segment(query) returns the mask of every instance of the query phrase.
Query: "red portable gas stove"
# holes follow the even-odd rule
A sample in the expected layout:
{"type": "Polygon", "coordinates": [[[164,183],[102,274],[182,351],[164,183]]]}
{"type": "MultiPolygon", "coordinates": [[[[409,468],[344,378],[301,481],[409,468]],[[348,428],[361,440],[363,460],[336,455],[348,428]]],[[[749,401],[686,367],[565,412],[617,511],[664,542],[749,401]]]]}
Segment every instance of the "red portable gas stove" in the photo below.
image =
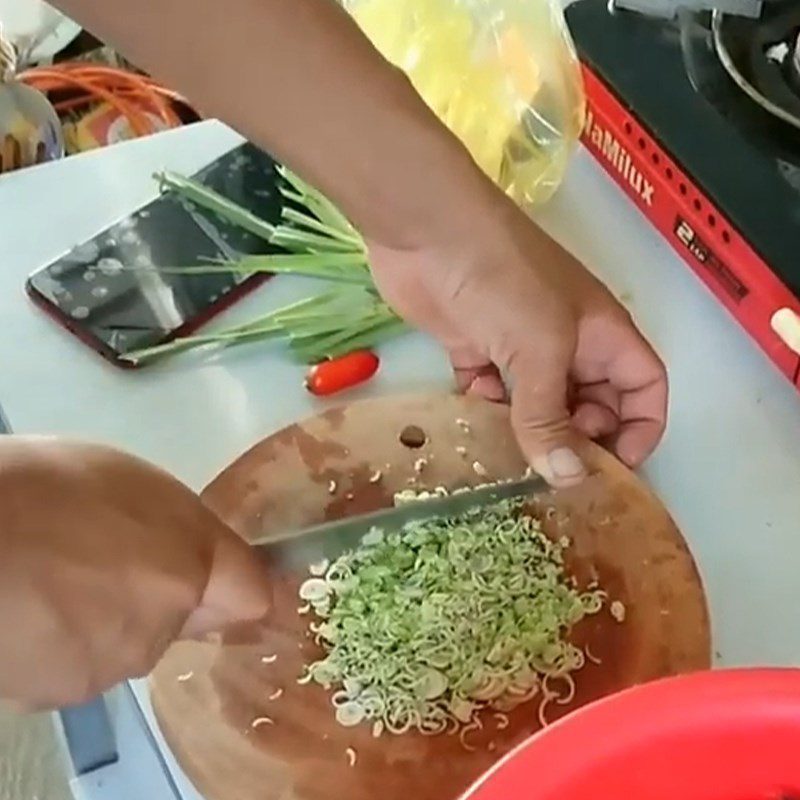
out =
{"type": "MultiPolygon", "coordinates": [[[[610,6],[606,0],[579,0],[567,9],[566,16],[582,62],[588,101],[583,143],[725,306],[751,334],[787,378],[800,389],[800,2],[796,0],[764,0],[759,16],[750,18],[716,11],[679,11],[669,20],[610,6]]],[[[627,5],[648,5],[647,0],[623,0],[627,5]]]]}

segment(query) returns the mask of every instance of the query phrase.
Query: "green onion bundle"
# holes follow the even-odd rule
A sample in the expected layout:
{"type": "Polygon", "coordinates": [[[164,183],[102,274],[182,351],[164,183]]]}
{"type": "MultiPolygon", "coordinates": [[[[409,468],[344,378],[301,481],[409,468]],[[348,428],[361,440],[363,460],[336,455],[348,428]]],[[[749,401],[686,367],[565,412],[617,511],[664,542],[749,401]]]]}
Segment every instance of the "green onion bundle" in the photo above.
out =
{"type": "Polygon", "coordinates": [[[216,192],[190,179],[169,173],[158,175],[162,189],[175,192],[189,202],[242,228],[285,252],[252,256],[197,265],[154,268],[163,273],[206,274],[217,272],[236,273],[248,276],[258,273],[301,275],[330,281],[334,286],[321,294],[264,315],[246,323],[211,333],[178,338],[174,341],[130,353],[126,358],[137,363],[195,347],[222,347],[271,338],[288,341],[293,355],[303,363],[313,364],[360,349],[371,348],[405,331],[406,326],[379,296],[371,276],[364,240],[342,213],[322,194],[285,168],[279,168],[279,188],[284,200],[280,224],[274,225],[260,218],[216,192]]]}
{"type": "Polygon", "coordinates": [[[377,737],[385,731],[398,734],[413,730],[426,734],[459,732],[465,748],[470,746],[465,737],[482,726],[480,712],[486,708],[502,719],[515,706],[538,697],[541,723],[549,702],[570,702],[575,688],[572,673],[584,666],[585,653],[567,640],[568,633],[579,620],[602,609],[605,595],[601,590],[579,591],[565,573],[563,552],[569,541],[551,542],[538,521],[524,512],[521,501],[506,501],[492,507],[468,512],[458,517],[409,523],[401,532],[370,531],[359,548],[328,564],[312,566],[312,576],[301,586],[300,596],[317,618],[309,627],[326,656],[308,667],[300,682],[314,681],[330,690],[337,721],[345,727],[370,721],[377,737]]]}

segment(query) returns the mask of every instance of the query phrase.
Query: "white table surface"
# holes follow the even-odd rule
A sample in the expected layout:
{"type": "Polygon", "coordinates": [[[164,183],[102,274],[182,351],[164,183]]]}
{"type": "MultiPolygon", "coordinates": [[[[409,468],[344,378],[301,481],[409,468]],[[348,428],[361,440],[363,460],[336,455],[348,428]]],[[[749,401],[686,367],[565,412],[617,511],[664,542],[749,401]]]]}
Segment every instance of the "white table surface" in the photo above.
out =
{"type": "MultiPolygon", "coordinates": [[[[667,438],[643,471],[682,528],[703,574],[711,607],[718,664],[800,664],[800,397],[583,150],[578,152],[561,193],[539,215],[541,224],[621,295],[668,364],[671,378],[671,418],[667,438]]],[[[190,174],[240,141],[220,123],[207,123],[0,178],[0,400],[16,432],[47,432],[90,438],[122,447],[162,465],[198,490],[235,457],[266,434],[320,407],[302,388],[302,372],[273,344],[230,350],[212,359],[192,354],[134,373],[112,368],[34,309],[23,294],[25,276],[152,198],[157,193],[151,174],[162,167],[190,174]]],[[[437,347],[423,336],[411,335],[382,348],[383,370],[364,394],[443,388],[450,386],[446,361],[437,347]]],[[[279,277],[233,309],[227,319],[239,319],[303,295],[309,284],[299,279],[279,277]]]]}

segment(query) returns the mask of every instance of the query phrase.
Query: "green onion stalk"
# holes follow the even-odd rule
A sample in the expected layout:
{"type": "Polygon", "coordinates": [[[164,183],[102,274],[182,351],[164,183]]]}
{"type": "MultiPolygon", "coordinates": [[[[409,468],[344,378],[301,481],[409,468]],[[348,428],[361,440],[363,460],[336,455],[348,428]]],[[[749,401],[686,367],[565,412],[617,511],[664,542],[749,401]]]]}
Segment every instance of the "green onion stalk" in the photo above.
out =
{"type": "Polygon", "coordinates": [[[200,347],[217,349],[255,341],[278,339],[287,342],[294,357],[303,363],[310,364],[341,356],[358,349],[371,348],[406,331],[406,325],[379,296],[371,275],[365,242],[346,217],[323,195],[289,170],[281,167],[279,189],[284,199],[280,223],[272,224],[209,188],[191,179],[167,172],[157,175],[162,190],[174,192],[196,206],[246,230],[283,252],[265,255],[250,255],[234,260],[220,260],[204,264],[150,268],[162,273],[194,274],[235,273],[246,277],[260,273],[297,275],[321,279],[334,285],[321,294],[284,307],[239,325],[208,333],[177,338],[169,342],[128,353],[126,358],[135,363],[143,363],[166,355],[200,347]]]}

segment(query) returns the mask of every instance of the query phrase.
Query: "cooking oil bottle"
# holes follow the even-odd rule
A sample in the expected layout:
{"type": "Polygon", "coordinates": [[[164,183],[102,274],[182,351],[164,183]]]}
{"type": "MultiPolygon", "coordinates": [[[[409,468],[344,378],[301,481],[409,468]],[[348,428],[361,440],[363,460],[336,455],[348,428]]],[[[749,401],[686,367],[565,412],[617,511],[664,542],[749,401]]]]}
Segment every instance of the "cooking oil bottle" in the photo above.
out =
{"type": "Polygon", "coordinates": [[[421,96],[442,121],[463,141],[480,167],[522,206],[547,201],[560,183],[584,121],[584,95],[577,58],[563,18],[560,0],[343,0],[346,7],[383,56],[405,71],[421,96]]]}

